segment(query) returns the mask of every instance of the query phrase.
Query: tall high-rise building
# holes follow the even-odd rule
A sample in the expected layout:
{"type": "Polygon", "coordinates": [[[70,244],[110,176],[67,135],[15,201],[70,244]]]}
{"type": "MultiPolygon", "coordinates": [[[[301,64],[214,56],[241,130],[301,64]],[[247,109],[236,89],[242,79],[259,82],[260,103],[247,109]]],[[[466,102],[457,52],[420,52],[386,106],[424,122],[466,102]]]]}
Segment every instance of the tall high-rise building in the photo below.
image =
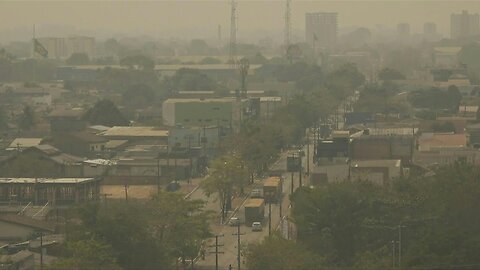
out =
{"type": "Polygon", "coordinates": [[[338,13],[330,12],[318,12],[314,13],[306,13],[305,17],[306,25],[305,29],[306,35],[306,42],[311,45],[317,48],[331,48],[335,46],[337,41],[338,24],[337,21],[338,13]]]}
{"type": "Polygon", "coordinates": [[[436,35],[437,33],[437,28],[435,23],[431,22],[428,22],[424,24],[424,26],[423,31],[424,35],[436,35]]]}
{"type": "Polygon", "coordinates": [[[67,57],[68,57],[74,53],[82,53],[86,54],[89,58],[89,59],[93,59],[95,56],[95,39],[92,37],[79,36],[75,36],[73,37],[69,37],[66,39],[67,57]]]}
{"type": "Polygon", "coordinates": [[[410,25],[407,23],[399,23],[397,26],[397,33],[399,36],[400,37],[408,37],[410,34],[410,25]]]}
{"type": "Polygon", "coordinates": [[[428,22],[424,24],[423,31],[423,37],[426,41],[430,41],[435,42],[433,41],[438,41],[443,37],[438,33],[437,32],[437,28],[435,23],[431,22],[428,22]]]}
{"type": "Polygon", "coordinates": [[[451,37],[452,39],[472,37],[473,36],[480,35],[480,22],[478,13],[474,14],[470,14],[465,10],[458,14],[451,14],[451,37]]]}

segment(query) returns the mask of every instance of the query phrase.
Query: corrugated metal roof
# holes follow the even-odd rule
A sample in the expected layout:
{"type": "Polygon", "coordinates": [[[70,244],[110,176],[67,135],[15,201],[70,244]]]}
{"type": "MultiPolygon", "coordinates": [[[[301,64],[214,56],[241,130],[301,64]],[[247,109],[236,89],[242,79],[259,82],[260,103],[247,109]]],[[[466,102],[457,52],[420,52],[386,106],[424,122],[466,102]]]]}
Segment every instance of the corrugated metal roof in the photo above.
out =
{"type": "Polygon", "coordinates": [[[33,184],[37,183],[38,184],[70,184],[83,183],[88,182],[95,181],[95,178],[0,178],[0,184],[33,184]]]}
{"type": "Polygon", "coordinates": [[[247,200],[244,207],[248,208],[249,207],[259,207],[263,205],[264,203],[264,199],[255,198],[251,198],[247,200]]]}

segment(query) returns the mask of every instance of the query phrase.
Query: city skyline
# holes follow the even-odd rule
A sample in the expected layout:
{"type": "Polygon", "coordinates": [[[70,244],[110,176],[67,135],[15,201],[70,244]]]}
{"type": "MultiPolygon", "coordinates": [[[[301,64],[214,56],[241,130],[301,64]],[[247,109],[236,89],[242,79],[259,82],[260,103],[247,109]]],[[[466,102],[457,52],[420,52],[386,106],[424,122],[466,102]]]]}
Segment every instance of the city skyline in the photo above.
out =
{"type": "MultiPolygon", "coordinates": [[[[72,1],[40,1],[0,2],[0,32],[3,36],[1,42],[7,42],[15,40],[27,40],[32,34],[32,25],[36,23],[38,36],[89,35],[102,39],[113,36],[146,35],[156,38],[180,38],[184,39],[203,38],[216,38],[219,24],[222,28],[222,36],[227,40],[229,27],[229,1],[161,1],[145,2],[141,1],[119,2],[102,1],[98,2],[72,1]],[[23,11],[19,17],[18,9],[23,11]]],[[[410,24],[411,33],[421,33],[425,22],[434,22],[437,26],[437,31],[448,38],[450,31],[450,15],[466,10],[470,13],[480,13],[480,5],[470,1],[292,1],[292,21],[293,36],[301,40],[305,30],[305,12],[338,12],[339,34],[357,27],[366,27],[374,30],[378,24],[385,28],[395,30],[398,23],[406,22],[410,24]]],[[[266,36],[276,39],[282,38],[283,32],[283,19],[286,1],[238,1],[238,40],[253,39],[266,36]]]]}

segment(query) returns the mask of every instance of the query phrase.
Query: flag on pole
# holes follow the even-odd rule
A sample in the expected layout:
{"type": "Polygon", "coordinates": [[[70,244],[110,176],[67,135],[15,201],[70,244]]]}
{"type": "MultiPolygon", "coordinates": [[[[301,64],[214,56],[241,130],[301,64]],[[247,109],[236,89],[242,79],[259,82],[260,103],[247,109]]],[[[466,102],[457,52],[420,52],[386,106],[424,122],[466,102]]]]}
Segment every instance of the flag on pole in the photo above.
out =
{"type": "Polygon", "coordinates": [[[48,56],[48,52],[42,44],[36,39],[34,39],[34,52],[45,58],[49,57],[48,56]]]}

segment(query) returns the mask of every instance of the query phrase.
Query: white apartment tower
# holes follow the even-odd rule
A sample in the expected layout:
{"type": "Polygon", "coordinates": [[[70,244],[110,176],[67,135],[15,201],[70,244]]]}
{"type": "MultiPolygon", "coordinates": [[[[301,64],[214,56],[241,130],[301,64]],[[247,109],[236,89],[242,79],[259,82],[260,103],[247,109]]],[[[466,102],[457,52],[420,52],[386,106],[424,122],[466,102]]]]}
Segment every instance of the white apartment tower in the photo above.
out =
{"type": "Polygon", "coordinates": [[[65,59],[70,57],[74,53],[83,53],[87,55],[91,59],[95,58],[95,40],[93,37],[77,36],[71,37],[42,37],[37,39],[45,48],[48,52],[48,58],[53,59],[65,59]]]}
{"type": "Polygon", "coordinates": [[[480,26],[479,15],[478,13],[474,14],[470,14],[465,10],[458,14],[451,14],[451,39],[465,38],[480,35],[480,26]]]}
{"type": "Polygon", "coordinates": [[[337,44],[338,23],[337,21],[338,13],[330,12],[316,12],[314,13],[306,13],[305,17],[306,27],[305,25],[306,38],[306,42],[317,49],[320,48],[332,48],[337,44]]]}

